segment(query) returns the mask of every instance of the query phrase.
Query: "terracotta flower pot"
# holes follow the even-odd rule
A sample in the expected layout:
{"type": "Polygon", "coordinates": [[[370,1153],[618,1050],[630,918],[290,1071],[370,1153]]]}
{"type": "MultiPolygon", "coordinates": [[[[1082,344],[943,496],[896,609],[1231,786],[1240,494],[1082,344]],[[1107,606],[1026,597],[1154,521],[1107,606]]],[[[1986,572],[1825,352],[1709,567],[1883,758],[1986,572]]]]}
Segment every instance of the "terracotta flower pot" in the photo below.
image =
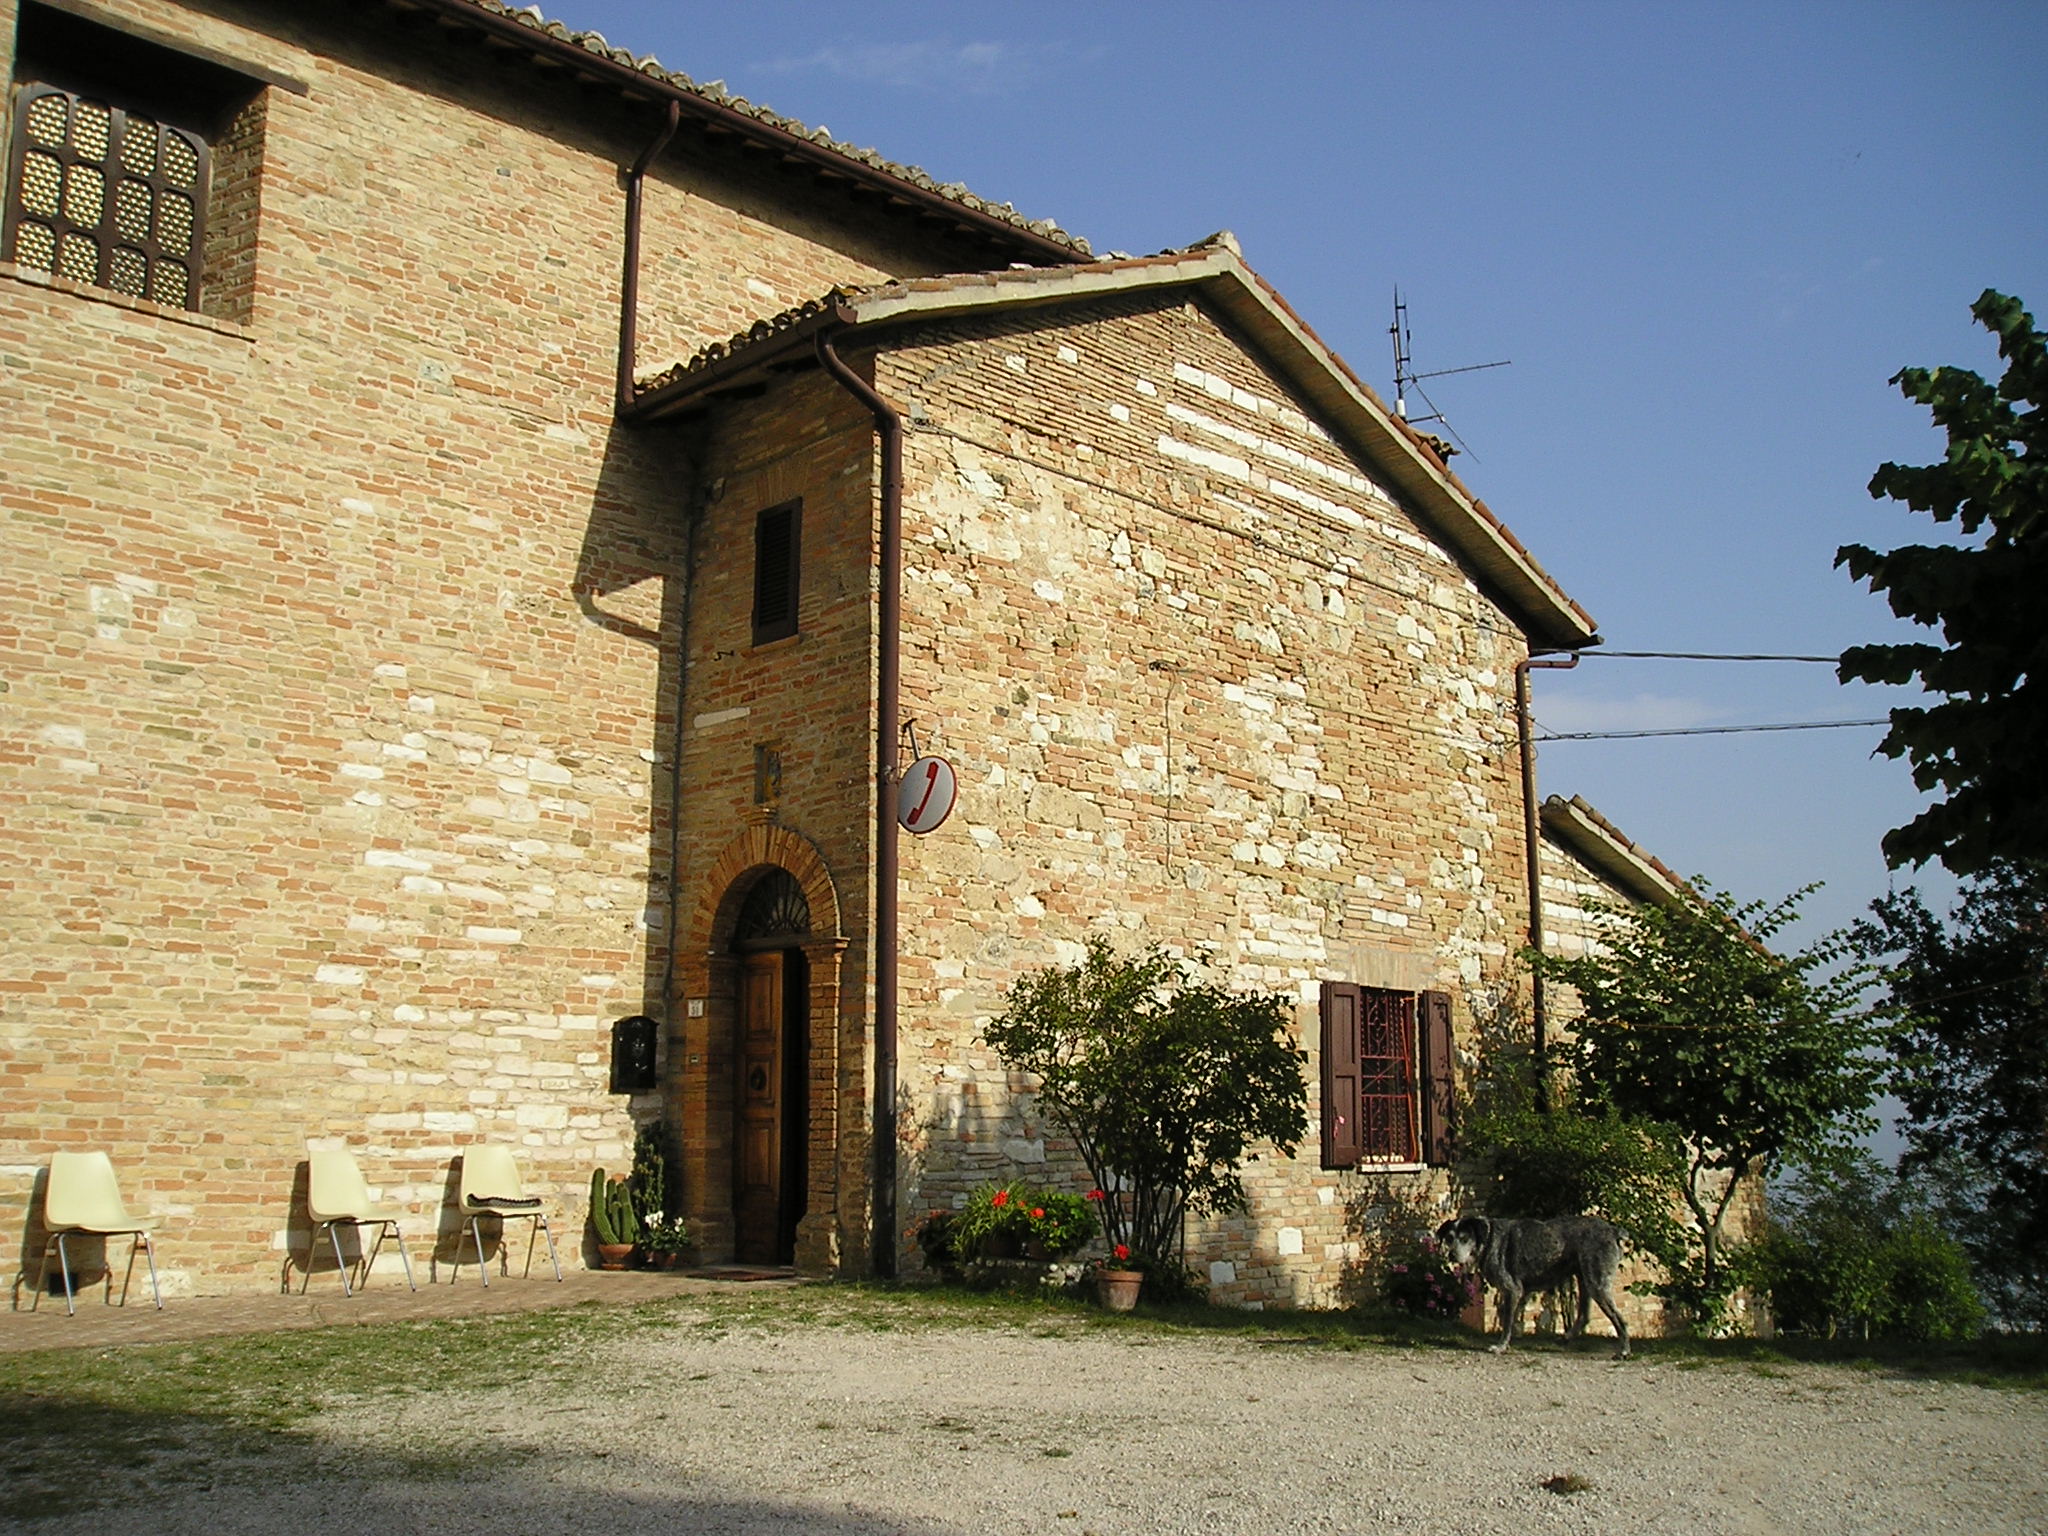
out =
{"type": "Polygon", "coordinates": [[[1144,1276],[1140,1271],[1103,1269],[1097,1271],[1095,1277],[1099,1304],[1107,1311],[1128,1312],[1135,1308],[1144,1276]]]}
{"type": "Polygon", "coordinates": [[[609,1271],[622,1271],[628,1268],[628,1263],[633,1252],[634,1244],[605,1244],[601,1243],[597,1245],[600,1258],[600,1268],[609,1271]]]}

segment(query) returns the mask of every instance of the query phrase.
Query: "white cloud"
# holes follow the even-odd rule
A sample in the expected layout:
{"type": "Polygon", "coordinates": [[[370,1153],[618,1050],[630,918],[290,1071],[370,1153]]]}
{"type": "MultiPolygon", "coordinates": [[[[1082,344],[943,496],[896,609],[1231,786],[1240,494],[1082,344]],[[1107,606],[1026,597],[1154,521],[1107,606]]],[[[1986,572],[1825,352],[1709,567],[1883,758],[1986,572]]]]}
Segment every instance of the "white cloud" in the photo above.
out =
{"type": "MultiPolygon", "coordinates": [[[[1022,45],[993,41],[958,43],[947,40],[919,40],[824,47],[806,55],[777,58],[755,66],[763,72],[789,75],[824,74],[890,88],[990,96],[1019,89],[1042,78],[1054,65],[1074,62],[1076,56],[1062,45],[1022,45]]],[[[1078,61],[1093,62],[1100,52],[1093,49],[1078,61]]]]}
{"type": "Polygon", "coordinates": [[[1543,701],[1537,712],[1540,728],[1555,733],[1604,731],[1680,729],[1728,722],[1728,710],[1702,699],[1645,692],[1622,697],[1571,695],[1543,701]]]}

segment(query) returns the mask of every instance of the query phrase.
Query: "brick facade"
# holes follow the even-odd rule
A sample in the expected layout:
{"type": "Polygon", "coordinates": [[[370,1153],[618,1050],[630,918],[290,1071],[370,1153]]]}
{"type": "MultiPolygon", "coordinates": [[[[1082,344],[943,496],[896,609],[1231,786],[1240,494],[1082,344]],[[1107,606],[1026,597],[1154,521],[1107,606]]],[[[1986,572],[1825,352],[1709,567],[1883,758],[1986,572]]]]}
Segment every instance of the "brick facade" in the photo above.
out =
{"type": "MultiPolygon", "coordinates": [[[[108,1149],[134,1205],[166,1214],[160,1246],[171,1290],[276,1284],[298,1164],[309,1141],[354,1147],[381,1196],[431,1230],[462,1147],[481,1138],[516,1143],[534,1184],[575,1228],[590,1167],[623,1163],[637,1107],[606,1093],[608,1021],[664,1008],[669,773],[691,461],[677,433],[624,431],[611,420],[621,261],[621,174],[661,120],[440,36],[435,27],[282,6],[109,0],[111,14],[305,83],[261,92],[260,187],[219,187],[221,228],[254,217],[253,261],[226,274],[231,315],[190,314],[0,266],[0,515],[10,556],[0,577],[0,999],[0,1201],[20,1211],[52,1149],[108,1149]]],[[[820,205],[771,172],[680,148],[654,168],[645,205],[642,355],[672,357],[833,283],[953,268],[959,248],[908,219],[820,205]]],[[[7,1223],[0,1265],[36,1234],[7,1223]]],[[[726,834],[693,814],[693,838],[726,834]]]]}
{"type": "MultiPolygon", "coordinates": [[[[0,1148],[0,1196],[24,1206],[51,1150],[109,1150],[135,1205],[167,1215],[160,1246],[171,1291],[277,1284],[307,1144],[354,1148],[382,1197],[451,1244],[452,1161],[479,1140],[514,1143],[532,1183],[573,1231],[592,1166],[623,1167],[636,1122],[666,1125],[707,1257],[766,1240],[744,1202],[749,1178],[782,1179],[777,1242],[813,1273],[916,1265],[899,1231],[871,1242],[875,1051],[879,455],[868,409],[800,354],[658,421],[614,414],[624,167],[653,140],[658,116],[443,35],[430,19],[314,17],[256,1],[107,0],[105,11],[295,82],[264,87],[228,130],[215,296],[193,314],[0,267],[0,506],[12,558],[0,580],[1,1086],[14,1106],[0,1148]],[[797,634],[755,643],[755,519],[790,506],[800,531],[797,634]],[[662,1022],[660,1090],[608,1094],[608,1022],[638,1012],[662,1022]],[[787,933],[748,904],[780,870],[807,912],[787,933]],[[779,1056],[757,1054],[764,968],[780,978],[779,1056]]],[[[1096,934],[1166,943],[1240,985],[1286,994],[1312,1059],[1323,982],[1462,993],[1498,970],[1527,927],[1512,683],[1533,623],[1483,549],[1492,519],[1327,359],[1316,383],[1274,351],[1297,324],[1275,300],[1262,337],[1177,280],[1131,286],[1114,262],[1084,270],[1115,290],[854,328],[846,358],[904,413],[902,715],[960,772],[960,807],[901,851],[897,1213],[908,1218],[1019,1169],[1071,1184],[1073,1158],[977,1037],[1008,984],[1096,934]],[[1445,505],[1479,532],[1447,537],[1445,505]]],[[[646,182],[639,345],[650,365],[688,356],[816,295],[1013,261],[938,221],[687,133],[646,182]]],[[[1435,1202],[1441,1173],[1324,1170],[1313,1131],[1295,1157],[1263,1156],[1247,1173],[1252,1209],[1190,1233],[1220,1298],[1249,1305],[1330,1303],[1348,1295],[1390,1202],[1435,1202]]]]}

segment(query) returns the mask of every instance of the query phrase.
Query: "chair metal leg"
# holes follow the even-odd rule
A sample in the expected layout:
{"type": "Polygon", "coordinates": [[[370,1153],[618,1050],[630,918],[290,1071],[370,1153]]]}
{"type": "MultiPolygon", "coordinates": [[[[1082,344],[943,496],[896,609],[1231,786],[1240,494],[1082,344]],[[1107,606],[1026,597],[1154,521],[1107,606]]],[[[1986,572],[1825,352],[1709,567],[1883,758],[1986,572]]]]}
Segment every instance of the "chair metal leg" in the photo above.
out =
{"type": "Polygon", "coordinates": [[[522,1275],[522,1279],[530,1279],[531,1263],[535,1246],[538,1239],[540,1223],[540,1218],[536,1216],[530,1220],[529,1229],[529,1246],[522,1275]]]}
{"type": "Polygon", "coordinates": [[[471,1227],[474,1242],[476,1246],[479,1271],[484,1286],[488,1289],[488,1267],[484,1260],[484,1251],[482,1246],[480,1230],[480,1217],[472,1216],[471,1227]]]}
{"type": "MultiPolygon", "coordinates": [[[[61,1234],[52,1234],[47,1238],[38,1266],[37,1282],[31,1306],[31,1312],[39,1309],[41,1295],[46,1289],[48,1259],[53,1251],[59,1248],[61,1234]]],[[[67,1277],[67,1298],[68,1296],[68,1275],[67,1277]]]]}
{"type": "Polygon", "coordinates": [[[396,1222],[391,1222],[389,1227],[401,1257],[402,1266],[410,1289],[416,1293],[417,1288],[410,1265],[401,1230],[396,1222]]]}
{"type": "MultiPolygon", "coordinates": [[[[373,1270],[375,1258],[380,1251],[389,1223],[374,1223],[377,1235],[371,1247],[362,1258],[359,1271],[359,1286],[365,1288],[373,1270]]],[[[364,1223],[357,1222],[354,1227],[359,1242],[364,1223]]]]}
{"type": "MultiPolygon", "coordinates": [[[[150,1276],[154,1301],[157,1310],[163,1310],[163,1305],[157,1271],[154,1260],[153,1236],[146,1232],[138,1234],[144,1247],[150,1276]]],[[[130,1267],[132,1271],[133,1250],[131,1247],[130,1267]]]]}
{"type": "Polygon", "coordinates": [[[68,1257],[65,1239],[66,1234],[60,1233],[55,1240],[60,1261],[60,1269],[64,1282],[67,1301],[67,1315],[75,1315],[75,1295],[73,1281],[68,1266],[68,1257]]]}
{"type": "Polygon", "coordinates": [[[337,1271],[344,1289],[345,1297],[352,1296],[352,1291],[348,1278],[348,1267],[345,1262],[338,1236],[338,1222],[329,1221],[326,1225],[337,1263],[337,1271]]]}
{"type": "MultiPolygon", "coordinates": [[[[557,1282],[562,1283],[563,1279],[550,1226],[545,1216],[539,1216],[535,1219],[541,1230],[546,1236],[550,1259],[557,1282]]],[[[529,1263],[530,1268],[531,1245],[530,1244],[529,1263]]]]}

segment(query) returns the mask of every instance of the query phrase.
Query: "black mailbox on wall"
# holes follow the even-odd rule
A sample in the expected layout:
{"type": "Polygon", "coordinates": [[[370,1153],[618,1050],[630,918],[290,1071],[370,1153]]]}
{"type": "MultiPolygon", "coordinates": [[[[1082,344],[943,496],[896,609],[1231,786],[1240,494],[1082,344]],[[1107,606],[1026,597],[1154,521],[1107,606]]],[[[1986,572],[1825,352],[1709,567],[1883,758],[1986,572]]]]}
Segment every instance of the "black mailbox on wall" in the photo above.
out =
{"type": "Polygon", "coordinates": [[[657,1086],[657,1021],[645,1015],[634,1015],[616,1020],[612,1026],[610,1092],[629,1093],[651,1090],[657,1086]]]}

